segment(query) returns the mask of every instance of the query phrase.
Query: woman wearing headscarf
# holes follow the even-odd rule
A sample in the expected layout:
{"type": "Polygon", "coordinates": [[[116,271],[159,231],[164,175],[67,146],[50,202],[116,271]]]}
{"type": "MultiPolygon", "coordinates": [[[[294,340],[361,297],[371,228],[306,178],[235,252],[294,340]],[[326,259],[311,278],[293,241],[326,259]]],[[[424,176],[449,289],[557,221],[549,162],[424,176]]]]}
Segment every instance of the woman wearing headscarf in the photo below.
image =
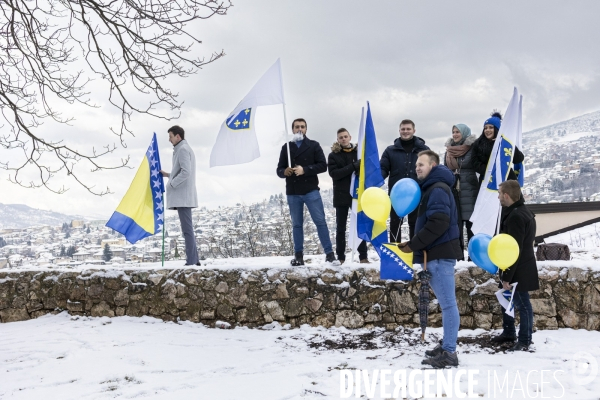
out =
{"type": "MultiPolygon", "coordinates": [[[[466,226],[468,241],[474,235],[471,230],[472,224],[469,220],[473,212],[475,203],[479,189],[479,185],[473,163],[473,155],[472,146],[477,137],[471,136],[471,130],[466,124],[457,124],[452,127],[452,137],[447,140],[445,144],[446,148],[446,154],[444,163],[455,175],[456,179],[454,188],[458,193],[460,217],[458,221],[463,221],[466,226]]],[[[461,233],[461,244],[464,249],[463,231],[462,222],[458,229],[461,233]]]]}
{"type": "MultiPolygon", "coordinates": [[[[473,158],[472,162],[475,170],[479,175],[478,186],[480,187],[485,175],[489,159],[493,150],[494,142],[501,126],[502,116],[498,111],[494,111],[488,119],[484,122],[484,126],[482,134],[472,145],[473,158]]],[[[513,158],[513,164],[518,164],[524,162],[524,154],[515,146],[513,158]]],[[[507,180],[517,180],[517,176],[511,167],[507,180]]]]}

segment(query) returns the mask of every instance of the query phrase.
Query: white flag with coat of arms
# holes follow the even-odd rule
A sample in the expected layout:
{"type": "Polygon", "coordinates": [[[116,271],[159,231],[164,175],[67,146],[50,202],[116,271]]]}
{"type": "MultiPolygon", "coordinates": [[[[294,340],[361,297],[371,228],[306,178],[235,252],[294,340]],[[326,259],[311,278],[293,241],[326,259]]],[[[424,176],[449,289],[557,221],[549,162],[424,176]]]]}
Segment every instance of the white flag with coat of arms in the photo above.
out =
{"type": "Polygon", "coordinates": [[[262,106],[284,104],[284,100],[280,60],[278,59],[260,79],[224,121],[222,125],[210,155],[210,167],[247,163],[259,157],[260,153],[255,126],[256,108],[262,106]]]}
{"type": "Polygon", "coordinates": [[[518,140],[520,124],[520,101],[518,89],[514,88],[513,95],[507,109],[491,153],[484,178],[481,185],[472,216],[469,220],[473,223],[472,230],[473,234],[483,233],[494,236],[498,222],[499,214],[501,207],[498,197],[498,188],[499,184],[507,180],[512,165],[514,150],[518,140]]]}

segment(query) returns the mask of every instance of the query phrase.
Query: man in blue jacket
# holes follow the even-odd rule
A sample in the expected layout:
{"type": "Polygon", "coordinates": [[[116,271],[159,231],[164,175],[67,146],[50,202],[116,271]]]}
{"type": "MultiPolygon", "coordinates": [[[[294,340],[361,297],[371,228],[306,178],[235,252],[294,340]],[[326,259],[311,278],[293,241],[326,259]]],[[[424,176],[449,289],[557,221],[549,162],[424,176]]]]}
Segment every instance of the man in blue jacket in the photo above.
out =
{"type": "Polygon", "coordinates": [[[443,368],[447,366],[457,366],[456,344],[460,320],[455,292],[454,267],[457,259],[462,253],[459,240],[458,215],[457,208],[450,188],[454,183],[454,174],[446,167],[440,164],[439,156],[430,149],[419,153],[416,165],[416,172],[420,185],[422,193],[421,201],[417,210],[417,216],[415,228],[415,235],[407,242],[399,244],[400,250],[407,253],[414,252],[414,262],[423,264],[425,260],[426,269],[431,273],[431,286],[442,310],[443,342],[432,350],[425,351],[427,358],[421,362],[437,368],[443,368]]]}
{"type": "MultiPolygon", "coordinates": [[[[387,147],[381,158],[380,163],[382,175],[384,179],[389,177],[388,182],[388,191],[390,192],[396,182],[403,178],[410,178],[417,180],[415,170],[417,157],[419,153],[429,149],[424,140],[415,135],[415,125],[412,120],[406,119],[400,122],[399,131],[399,137],[395,140],[393,145],[387,147]]],[[[390,214],[390,221],[389,240],[392,244],[401,242],[400,233],[401,220],[392,207],[390,214]]],[[[408,215],[409,234],[409,238],[413,238],[415,230],[416,210],[408,215]]]]}
{"type": "Polygon", "coordinates": [[[278,176],[286,180],[286,193],[292,221],[295,257],[291,262],[292,266],[304,265],[303,254],[303,244],[304,240],[303,221],[304,205],[306,205],[313,221],[315,223],[320,241],[326,255],[326,262],[339,264],[334,255],[328,228],[326,222],[323,203],[320,194],[317,175],[327,171],[327,162],[320,144],[306,137],[307,124],[304,119],[300,118],[292,121],[293,139],[289,145],[291,165],[288,164],[287,144],[283,144],[276,172],[278,176]]]}

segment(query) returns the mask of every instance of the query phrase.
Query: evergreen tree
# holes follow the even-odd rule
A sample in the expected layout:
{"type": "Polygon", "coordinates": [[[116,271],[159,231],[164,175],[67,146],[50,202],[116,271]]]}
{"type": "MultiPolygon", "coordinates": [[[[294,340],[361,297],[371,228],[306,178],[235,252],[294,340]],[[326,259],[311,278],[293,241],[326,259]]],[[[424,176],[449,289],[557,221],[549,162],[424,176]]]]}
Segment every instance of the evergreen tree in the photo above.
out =
{"type": "Polygon", "coordinates": [[[88,225],[86,232],[88,234],[90,234],[90,228],[88,225]]]}
{"type": "Polygon", "coordinates": [[[70,246],[67,250],[67,256],[69,257],[73,257],[73,253],[74,255],[77,251],[75,246],[70,246]]]}
{"type": "Polygon", "coordinates": [[[106,243],[104,247],[103,256],[104,261],[108,261],[107,262],[111,260],[113,256],[113,254],[108,243],[106,243]]]}
{"type": "Polygon", "coordinates": [[[0,248],[6,246],[7,244],[5,240],[4,241],[3,237],[0,237],[0,248]]]}
{"type": "Polygon", "coordinates": [[[71,232],[67,231],[64,238],[66,239],[70,238],[70,233],[71,232]]]}
{"type": "Polygon", "coordinates": [[[61,245],[60,251],[60,255],[58,256],[62,257],[66,256],[66,249],[64,245],[61,245]]]}
{"type": "Polygon", "coordinates": [[[177,259],[180,257],[178,250],[177,243],[175,246],[174,258],[177,259]]]}

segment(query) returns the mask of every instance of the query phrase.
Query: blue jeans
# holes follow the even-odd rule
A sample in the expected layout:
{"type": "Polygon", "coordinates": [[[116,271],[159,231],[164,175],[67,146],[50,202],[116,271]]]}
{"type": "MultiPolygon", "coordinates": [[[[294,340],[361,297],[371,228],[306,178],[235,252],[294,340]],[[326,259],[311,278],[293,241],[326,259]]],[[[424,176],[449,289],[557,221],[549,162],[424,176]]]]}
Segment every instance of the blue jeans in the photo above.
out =
{"type": "MultiPolygon", "coordinates": [[[[529,294],[527,291],[522,292],[516,291],[514,294],[513,299],[514,307],[519,310],[520,322],[518,337],[518,341],[525,345],[529,346],[532,340],[533,318],[533,312],[529,294]]],[[[502,308],[503,312],[503,334],[512,337],[516,336],[515,322],[514,318],[506,314],[504,308],[502,308]]]]}
{"type": "Polygon", "coordinates": [[[439,259],[427,262],[427,269],[432,275],[430,283],[442,311],[443,336],[443,341],[442,346],[443,350],[453,353],[455,352],[460,321],[455,292],[454,267],[456,263],[456,259],[439,259]]]}
{"type": "Polygon", "coordinates": [[[323,203],[319,190],[314,190],[304,195],[287,195],[287,199],[292,220],[294,248],[295,252],[303,252],[304,233],[303,230],[303,221],[304,205],[306,205],[313,221],[316,226],[318,235],[325,254],[333,253],[331,238],[330,240],[329,231],[326,222],[323,203]]]}

